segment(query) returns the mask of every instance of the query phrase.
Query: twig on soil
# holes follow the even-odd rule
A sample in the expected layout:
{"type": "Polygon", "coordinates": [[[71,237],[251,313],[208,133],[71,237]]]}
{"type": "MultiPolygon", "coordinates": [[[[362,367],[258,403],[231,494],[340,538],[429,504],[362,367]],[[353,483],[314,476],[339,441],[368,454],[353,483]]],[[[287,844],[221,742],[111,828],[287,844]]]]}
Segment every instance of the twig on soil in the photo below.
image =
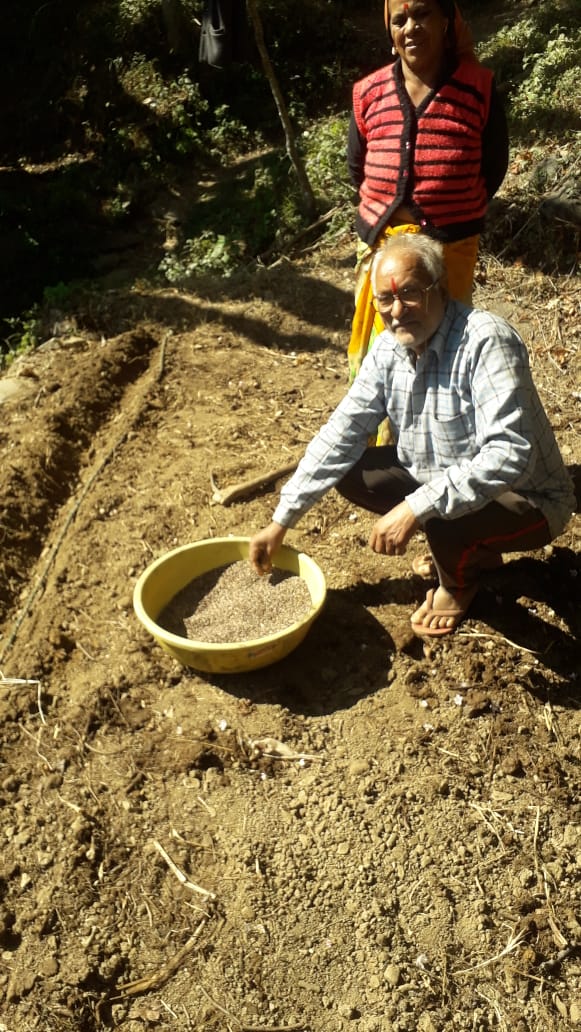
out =
{"type": "Polygon", "coordinates": [[[215,1008],[237,1024],[241,1029],[241,1022],[230,1012],[217,1003],[209,994],[200,983],[198,987],[202,993],[205,997],[211,1004],[215,1008]]]}
{"type": "Polygon", "coordinates": [[[203,918],[193,934],[175,956],[165,965],[148,976],[116,986],[119,995],[111,998],[113,1001],[128,996],[133,996],[154,989],[158,989],[163,985],[176,973],[183,961],[193,949],[201,932],[207,923],[207,918],[203,918]]]}
{"type": "Polygon", "coordinates": [[[530,649],[513,641],[502,635],[498,634],[489,634],[481,632],[471,631],[458,631],[459,636],[477,638],[485,638],[491,640],[501,640],[513,647],[524,652],[535,655],[540,655],[543,653],[539,650],[530,649]]]}
{"type": "Polygon", "coordinates": [[[292,761],[310,761],[320,759],[316,755],[312,754],[297,752],[293,750],[284,743],[277,740],[271,737],[266,737],[258,739],[245,739],[239,736],[239,742],[243,750],[249,755],[251,759],[257,759],[261,757],[272,759],[292,761]]]}
{"type": "Polygon", "coordinates": [[[76,804],[66,799],[59,793],[57,793],[58,798],[63,804],[71,809],[78,814],[82,814],[83,812],[82,808],[76,804]]]}
{"type": "Polygon", "coordinates": [[[160,1002],[163,1007],[177,1020],[178,1020],[178,1015],[172,1009],[169,1005],[165,1003],[163,999],[160,999],[160,1002]]]}
{"type": "Polygon", "coordinates": [[[489,966],[502,959],[514,951],[524,940],[526,936],[526,930],[523,930],[517,934],[512,934],[509,939],[505,947],[497,954],[469,968],[459,969],[453,971],[454,975],[458,975],[469,974],[489,966]]]}
{"type": "Polygon", "coordinates": [[[216,899],[215,894],[208,890],[190,881],[181,869],[175,863],[163,847],[157,840],[153,840],[155,847],[172,872],[180,882],[184,888],[202,895],[209,899],[216,899]]]}
{"type": "Polygon", "coordinates": [[[55,769],[46,756],[39,751],[39,744],[42,733],[42,728],[39,729],[37,739],[36,741],[33,734],[22,724],[20,724],[20,729],[34,741],[37,755],[46,765],[49,771],[53,772],[55,769]]]}
{"type": "Polygon", "coordinates": [[[558,948],[563,949],[567,948],[569,944],[561,932],[557,924],[551,900],[550,885],[550,877],[545,865],[542,869],[543,884],[547,906],[547,920],[552,931],[555,942],[558,948]]]}
{"type": "Polygon", "coordinates": [[[75,643],[77,648],[92,662],[95,662],[95,657],[88,652],[80,642],[76,641],[75,643]]]}
{"type": "Polygon", "coordinates": [[[540,819],[540,808],[537,806],[535,817],[535,821],[533,837],[533,857],[537,879],[540,883],[540,878],[538,856],[538,839],[540,819]]]}
{"type": "Polygon", "coordinates": [[[477,995],[486,1001],[488,1005],[492,1007],[496,1015],[500,1032],[508,1032],[508,1026],[505,1021],[498,1001],[491,996],[487,996],[484,992],[477,990],[477,995]]]}
{"type": "Polygon", "coordinates": [[[292,1025],[247,1025],[245,1024],[240,1026],[240,1032],[307,1032],[308,1027],[306,1024],[292,1025]]]}
{"type": "Polygon", "coordinates": [[[505,852],[502,836],[500,829],[494,824],[492,818],[490,821],[485,814],[485,809],[491,817],[497,821],[504,821],[512,834],[516,836],[523,836],[523,831],[515,828],[513,824],[505,818],[497,811],[491,808],[487,808],[475,803],[470,803],[469,806],[476,811],[487,826],[492,832],[498,840],[505,852]]]}

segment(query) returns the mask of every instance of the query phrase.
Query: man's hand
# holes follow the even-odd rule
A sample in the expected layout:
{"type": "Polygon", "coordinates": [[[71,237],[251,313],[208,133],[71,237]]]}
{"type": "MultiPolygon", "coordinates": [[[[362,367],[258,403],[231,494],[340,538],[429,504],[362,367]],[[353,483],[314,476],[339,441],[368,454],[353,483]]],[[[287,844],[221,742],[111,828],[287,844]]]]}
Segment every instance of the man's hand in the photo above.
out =
{"type": "Polygon", "coordinates": [[[369,545],[375,552],[390,555],[401,555],[405,553],[407,544],[413,535],[419,528],[419,523],[405,499],[377,521],[373,526],[369,540],[369,545]]]}
{"type": "Polygon", "coordinates": [[[258,532],[252,537],[249,547],[249,560],[256,571],[261,575],[270,572],[272,565],[272,557],[281,545],[287,530],[288,529],[275,522],[271,522],[269,526],[258,532]]]}

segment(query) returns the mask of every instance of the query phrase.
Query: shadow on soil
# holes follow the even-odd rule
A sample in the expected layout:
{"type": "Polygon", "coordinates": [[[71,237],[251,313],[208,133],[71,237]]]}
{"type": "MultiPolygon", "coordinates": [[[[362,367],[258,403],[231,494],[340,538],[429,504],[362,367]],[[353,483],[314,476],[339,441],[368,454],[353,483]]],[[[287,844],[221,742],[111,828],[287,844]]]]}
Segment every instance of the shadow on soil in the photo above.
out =
{"type": "MultiPolygon", "coordinates": [[[[305,716],[321,716],[343,710],[386,687],[397,647],[387,628],[367,610],[367,606],[376,607],[394,602],[411,607],[421,599],[425,583],[415,578],[398,581],[362,582],[344,590],[328,592],[326,607],[303,643],[289,656],[274,666],[242,675],[205,675],[207,682],[235,697],[282,706],[291,712],[305,716]]],[[[529,557],[514,559],[488,579],[485,591],[481,591],[470,610],[470,618],[481,622],[499,637],[498,653],[515,648],[531,656],[532,664],[525,677],[525,687],[543,702],[550,700],[573,709],[581,708],[581,685],[578,678],[581,632],[581,556],[568,549],[556,549],[548,560],[529,557]],[[535,609],[537,605],[549,606],[560,618],[561,628],[545,622],[535,609]],[[561,684],[555,687],[555,674],[561,684]]],[[[418,638],[398,649],[420,662],[425,658],[418,638]]],[[[454,648],[454,637],[446,640],[446,647],[454,648]]]]}
{"type": "Polygon", "coordinates": [[[251,699],[254,703],[266,703],[283,706],[291,712],[307,716],[320,716],[342,710],[385,687],[395,648],[393,640],[381,623],[367,611],[361,603],[355,602],[341,591],[330,591],[323,611],[304,641],[293,653],[277,664],[260,670],[238,675],[204,675],[207,682],[235,697],[251,699]]]}

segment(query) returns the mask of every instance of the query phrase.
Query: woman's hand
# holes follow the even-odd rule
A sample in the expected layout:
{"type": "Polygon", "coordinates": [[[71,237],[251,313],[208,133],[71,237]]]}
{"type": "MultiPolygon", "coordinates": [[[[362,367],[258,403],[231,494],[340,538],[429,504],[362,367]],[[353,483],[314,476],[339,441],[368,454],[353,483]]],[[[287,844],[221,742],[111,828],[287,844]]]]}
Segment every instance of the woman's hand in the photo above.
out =
{"type": "Polygon", "coordinates": [[[375,552],[390,555],[401,555],[405,553],[407,544],[413,535],[419,528],[419,524],[408,503],[404,500],[374,523],[369,540],[369,545],[375,552]]]}
{"type": "Polygon", "coordinates": [[[281,545],[287,530],[288,529],[275,522],[271,522],[268,526],[254,535],[250,541],[249,550],[249,560],[256,571],[261,575],[269,572],[272,568],[272,557],[281,545]]]}

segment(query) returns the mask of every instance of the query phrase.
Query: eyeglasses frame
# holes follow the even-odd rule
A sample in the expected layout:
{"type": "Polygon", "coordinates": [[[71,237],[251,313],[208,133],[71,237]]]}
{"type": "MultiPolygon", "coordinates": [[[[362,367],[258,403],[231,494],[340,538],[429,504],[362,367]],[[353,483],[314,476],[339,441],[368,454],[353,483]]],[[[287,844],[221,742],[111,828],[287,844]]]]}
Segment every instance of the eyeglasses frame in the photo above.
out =
{"type": "Polygon", "coordinates": [[[415,287],[422,295],[421,301],[417,304],[413,302],[407,302],[401,297],[397,291],[393,293],[393,299],[389,305],[381,305],[381,300],[379,296],[373,296],[372,301],[373,306],[379,314],[386,313],[391,313],[395,299],[399,300],[403,308],[420,308],[425,302],[429,291],[439,284],[440,280],[435,280],[426,287],[415,287]]]}

